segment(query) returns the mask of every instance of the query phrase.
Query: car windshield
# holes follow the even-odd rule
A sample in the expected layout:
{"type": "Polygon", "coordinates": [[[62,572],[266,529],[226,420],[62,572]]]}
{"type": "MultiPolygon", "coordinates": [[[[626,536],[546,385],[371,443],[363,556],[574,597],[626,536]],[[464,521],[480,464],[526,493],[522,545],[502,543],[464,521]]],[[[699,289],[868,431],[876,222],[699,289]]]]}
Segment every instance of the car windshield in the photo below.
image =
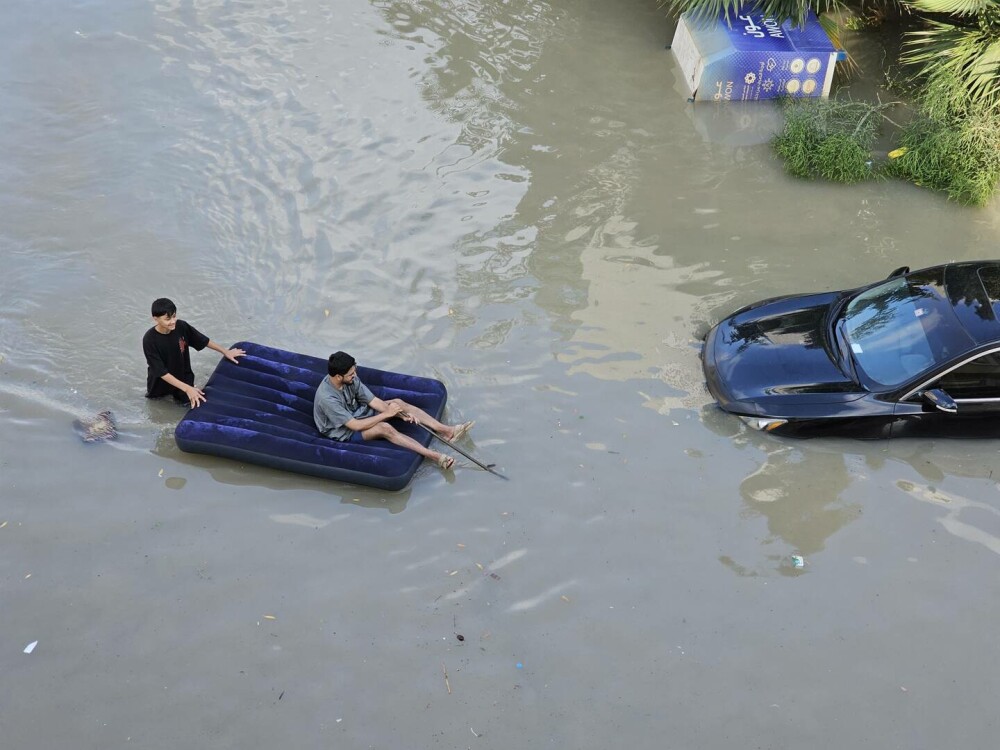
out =
{"type": "Polygon", "coordinates": [[[845,333],[856,364],[865,376],[879,386],[886,388],[901,386],[932,366],[943,363],[972,344],[971,339],[959,322],[944,291],[941,275],[930,273],[895,278],[860,293],[846,306],[843,319],[845,333]]]}

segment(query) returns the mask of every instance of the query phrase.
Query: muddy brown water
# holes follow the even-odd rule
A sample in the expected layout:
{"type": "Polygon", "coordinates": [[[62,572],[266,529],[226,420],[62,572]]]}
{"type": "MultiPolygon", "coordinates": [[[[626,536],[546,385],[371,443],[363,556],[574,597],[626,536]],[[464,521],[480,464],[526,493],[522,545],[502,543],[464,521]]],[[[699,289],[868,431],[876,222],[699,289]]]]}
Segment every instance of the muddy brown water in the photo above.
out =
{"type": "MultiPolygon", "coordinates": [[[[247,747],[452,748],[994,747],[1000,512],[996,441],[785,441],[749,432],[710,405],[698,364],[699,337],[727,311],[767,295],[858,286],[897,267],[997,255],[1000,207],[969,211],[915,187],[890,182],[847,188],[790,180],[766,146],[777,117],[768,105],[723,110],[687,104],[667,44],[674,26],[652,3],[550,2],[62,2],[53,7],[19,0],[5,7],[0,44],[0,723],[3,747],[247,747]],[[449,386],[449,418],[478,420],[469,448],[512,478],[508,483],[467,467],[448,475],[426,465],[406,491],[388,494],[178,452],[171,431],[184,410],[144,400],[140,343],[151,299],[172,296],[182,315],[223,344],[245,339],[322,356],[344,347],[368,365],[439,377],[449,386]],[[71,423],[108,407],[116,413],[118,440],[84,445],[71,423]]],[[[193,357],[200,383],[217,361],[206,351],[193,357]]],[[[852,38],[858,54],[878,58],[863,38],[852,38]]],[[[851,84],[870,94],[878,80],[851,84]]]]}

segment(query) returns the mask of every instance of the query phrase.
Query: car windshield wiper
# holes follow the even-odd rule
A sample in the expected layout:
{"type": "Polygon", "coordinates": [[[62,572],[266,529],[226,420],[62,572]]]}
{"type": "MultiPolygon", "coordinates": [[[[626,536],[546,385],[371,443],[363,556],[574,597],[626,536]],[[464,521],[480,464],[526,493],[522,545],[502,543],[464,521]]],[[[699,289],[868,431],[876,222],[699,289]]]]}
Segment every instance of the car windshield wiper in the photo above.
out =
{"type": "Polygon", "coordinates": [[[840,351],[842,361],[847,364],[847,370],[844,372],[856,382],[860,382],[858,377],[857,368],[848,338],[846,332],[846,320],[842,318],[834,325],[834,330],[838,348],[840,351]]]}

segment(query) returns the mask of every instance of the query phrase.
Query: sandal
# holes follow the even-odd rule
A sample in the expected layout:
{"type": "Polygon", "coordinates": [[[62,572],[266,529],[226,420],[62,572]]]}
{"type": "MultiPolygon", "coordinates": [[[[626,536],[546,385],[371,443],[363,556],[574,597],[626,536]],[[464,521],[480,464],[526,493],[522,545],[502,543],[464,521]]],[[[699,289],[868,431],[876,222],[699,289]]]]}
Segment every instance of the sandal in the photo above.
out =
{"type": "Polygon", "coordinates": [[[452,469],[455,463],[455,459],[451,456],[445,454],[441,454],[437,462],[438,467],[443,470],[448,470],[452,469]]]}
{"type": "Polygon", "coordinates": [[[469,421],[455,427],[451,440],[453,441],[457,441],[468,433],[474,425],[476,421],[469,421]]]}

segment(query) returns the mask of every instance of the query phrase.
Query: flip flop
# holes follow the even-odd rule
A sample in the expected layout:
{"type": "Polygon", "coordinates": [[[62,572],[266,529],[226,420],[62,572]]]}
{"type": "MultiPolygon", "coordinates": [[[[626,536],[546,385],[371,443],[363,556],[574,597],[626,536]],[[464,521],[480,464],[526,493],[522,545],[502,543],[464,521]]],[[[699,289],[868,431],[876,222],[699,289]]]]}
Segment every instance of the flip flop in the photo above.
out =
{"type": "Polygon", "coordinates": [[[455,463],[455,459],[450,456],[442,453],[437,461],[437,466],[443,470],[448,470],[452,469],[455,463]]]}
{"type": "Polygon", "coordinates": [[[474,425],[476,421],[469,421],[455,427],[454,432],[451,438],[452,441],[457,441],[468,433],[474,425]]]}

